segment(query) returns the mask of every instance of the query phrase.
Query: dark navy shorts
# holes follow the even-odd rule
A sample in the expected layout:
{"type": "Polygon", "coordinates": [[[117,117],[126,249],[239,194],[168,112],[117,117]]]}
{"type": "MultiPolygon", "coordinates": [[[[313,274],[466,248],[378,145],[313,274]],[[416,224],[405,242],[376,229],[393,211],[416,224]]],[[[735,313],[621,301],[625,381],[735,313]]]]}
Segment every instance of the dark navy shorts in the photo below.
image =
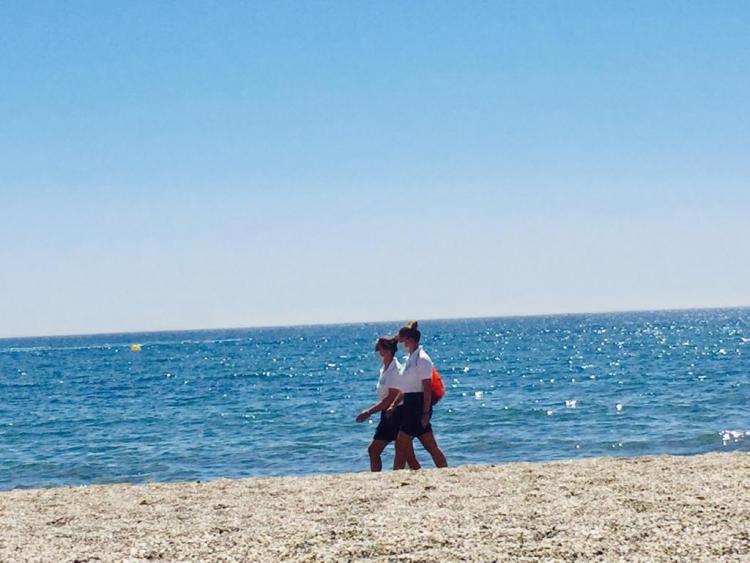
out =
{"type": "Polygon", "coordinates": [[[388,442],[396,441],[395,440],[399,432],[401,412],[402,407],[399,406],[395,408],[390,417],[387,417],[385,411],[380,411],[380,421],[376,429],[373,439],[388,442]]]}
{"type": "MultiPolygon", "coordinates": [[[[426,427],[422,427],[421,422],[423,413],[424,395],[421,391],[416,393],[405,393],[400,420],[400,430],[414,438],[433,431],[429,419],[426,427]]],[[[432,406],[429,410],[430,419],[432,415],[432,406]]]]}

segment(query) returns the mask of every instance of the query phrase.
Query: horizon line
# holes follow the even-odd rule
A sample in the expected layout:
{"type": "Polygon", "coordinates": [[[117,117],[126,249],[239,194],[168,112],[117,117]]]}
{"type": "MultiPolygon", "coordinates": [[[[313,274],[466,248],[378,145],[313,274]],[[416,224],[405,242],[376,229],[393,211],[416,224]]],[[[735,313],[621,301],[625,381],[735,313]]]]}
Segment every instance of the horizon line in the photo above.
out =
{"type": "MultiPolygon", "coordinates": [[[[146,330],[142,331],[130,330],[119,332],[102,332],[36,335],[8,336],[0,337],[0,342],[7,340],[23,340],[43,338],[68,338],[125,335],[147,335],[156,334],[242,330],[256,330],[286,328],[306,328],[394,323],[405,321],[389,319],[388,320],[309,323],[281,324],[207,328],[164,329],[146,330]]],[[[684,312],[695,311],[710,311],[740,309],[748,309],[750,305],[731,305],[724,306],[642,309],[611,310],[572,312],[542,313],[456,317],[439,317],[416,319],[420,322],[434,322],[468,320],[513,319],[526,318],[621,314],[634,313],[684,312]]]]}

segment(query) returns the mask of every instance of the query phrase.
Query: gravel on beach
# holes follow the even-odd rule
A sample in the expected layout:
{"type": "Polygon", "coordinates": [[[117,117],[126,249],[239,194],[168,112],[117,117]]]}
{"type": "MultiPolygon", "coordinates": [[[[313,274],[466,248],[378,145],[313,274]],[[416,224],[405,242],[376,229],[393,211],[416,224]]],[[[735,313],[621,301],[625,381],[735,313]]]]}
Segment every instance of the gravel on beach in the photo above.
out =
{"type": "Polygon", "coordinates": [[[720,453],[688,457],[601,458],[534,464],[522,463],[402,472],[369,473],[136,485],[110,485],[5,491],[0,494],[0,561],[389,561],[678,560],[750,560],[750,453],[720,453]]]}

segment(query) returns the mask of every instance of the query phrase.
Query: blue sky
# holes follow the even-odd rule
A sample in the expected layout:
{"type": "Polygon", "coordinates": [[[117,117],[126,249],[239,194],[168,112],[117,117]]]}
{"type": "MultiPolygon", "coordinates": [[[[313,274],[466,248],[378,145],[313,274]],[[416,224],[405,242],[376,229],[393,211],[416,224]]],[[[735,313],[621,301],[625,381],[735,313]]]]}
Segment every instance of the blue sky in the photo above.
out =
{"type": "Polygon", "coordinates": [[[745,2],[430,2],[70,2],[7,2],[0,10],[0,336],[663,308],[748,305],[750,215],[750,6],[745,2]]]}

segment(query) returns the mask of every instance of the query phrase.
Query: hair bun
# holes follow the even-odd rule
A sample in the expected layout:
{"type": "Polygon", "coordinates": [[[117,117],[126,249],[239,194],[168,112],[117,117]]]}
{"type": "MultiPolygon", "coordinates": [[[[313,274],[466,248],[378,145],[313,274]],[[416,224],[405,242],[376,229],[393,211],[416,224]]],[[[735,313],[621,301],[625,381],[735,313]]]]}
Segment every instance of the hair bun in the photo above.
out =
{"type": "Polygon", "coordinates": [[[421,339],[421,334],[418,328],[418,321],[408,321],[399,331],[399,337],[413,339],[417,342],[421,339]]]}

